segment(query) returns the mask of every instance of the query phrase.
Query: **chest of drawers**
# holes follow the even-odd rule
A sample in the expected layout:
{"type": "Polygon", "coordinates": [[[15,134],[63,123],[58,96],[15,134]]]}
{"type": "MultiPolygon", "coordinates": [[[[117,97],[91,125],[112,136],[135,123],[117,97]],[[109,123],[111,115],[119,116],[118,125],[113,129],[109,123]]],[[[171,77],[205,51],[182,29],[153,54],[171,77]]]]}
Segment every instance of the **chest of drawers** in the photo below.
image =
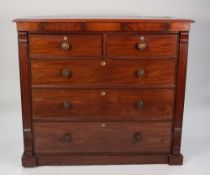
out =
{"type": "Polygon", "coordinates": [[[180,151],[186,72],[188,41],[188,35],[190,28],[191,20],[183,19],[145,19],[139,18],[107,19],[37,18],[16,19],[18,35],[23,123],[24,145],[24,151],[22,159],[22,165],[27,167],[43,165],[72,165],[95,164],[124,164],[157,163],[167,163],[171,165],[180,165],[183,161],[183,157],[180,151]]]}

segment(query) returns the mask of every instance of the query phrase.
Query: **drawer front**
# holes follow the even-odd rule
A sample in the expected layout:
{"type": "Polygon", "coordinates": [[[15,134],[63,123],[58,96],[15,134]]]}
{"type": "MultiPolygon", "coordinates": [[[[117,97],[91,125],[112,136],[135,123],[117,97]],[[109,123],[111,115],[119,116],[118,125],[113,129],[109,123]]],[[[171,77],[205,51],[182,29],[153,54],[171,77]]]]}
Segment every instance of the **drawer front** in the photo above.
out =
{"type": "Polygon", "coordinates": [[[132,58],[131,56],[139,58],[150,58],[155,59],[161,57],[165,57],[167,58],[172,57],[176,57],[177,55],[177,35],[173,34],[173,35],[166,34],[162,35],[163,34],[153,35],[145,35],[123,34],[111,34],[107,36],[106,48],[107,50],[107,55],[113,57],[111,58],[116,59],[119,57],[127,59],[132,58]]]}
{"type": "Polygon", "coordinates": [[[135,60],[131,61],[121,60],[106,60],[108,61],[90,60],[77,61],[69,60],[32,60],[31,64],[32,68],[32,85],[72,85],[70,86],[78,85],[85,85],[89,84],[100,85],[124,85],[132,85],[150,87],[175,87],[175,80],[176,60],[135,60]]]}
{"type": "Polygon", "coordinates": [[[90,90],[83,89],[77,90],[79,89],[65,89],[61,90],[57,89],[32,89],[32,105],[33,117],[34,119],[51,120],[58,120],[81,121],[109,121],[116,121],[120,120],[125,121],[161,119],[172,119],[173,115],[174,97],[174,89],[149,89],[151,90],[143,89],[88,89],[90,90]]]}
{"type": "Polygon", "coordinates": [[[171,147],[171,128],[172,126],[170,122],[104,122],[106,123],[98,122],[75,122],[53,122],[49,123],[43,122],[34,122],[34,133],[35,153],[41,154],[48,153],[95,153],[133,153],[170,153],[171,147]]]}
{"type": "Polygon", "coordinates": [[[44,35],[39,34],[32,34],[30,35],[29,36],[29,43],[30,57],[33,58],[54,58],[58,59],[61,58],[82,57],[88,58],[89,57],[96,56],[100,56],[102,51],[101,49],[102,47],[102,40],[101,35],[87,35],[83,34],[79,35],[80,34],[62,35],[52,35],[48,34],[44,35]]]}

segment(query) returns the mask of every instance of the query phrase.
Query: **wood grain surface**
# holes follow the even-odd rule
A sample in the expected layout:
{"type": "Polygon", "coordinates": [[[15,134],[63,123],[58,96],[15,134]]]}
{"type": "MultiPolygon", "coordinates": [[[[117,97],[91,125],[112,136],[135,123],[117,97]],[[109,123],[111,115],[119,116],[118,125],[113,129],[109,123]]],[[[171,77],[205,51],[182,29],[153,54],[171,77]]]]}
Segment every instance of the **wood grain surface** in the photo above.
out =
{"type": "Polygon", "coordinates": [[[95,153],[99,152],[120,153],[136,153],[134,152],[143,153],[170,153],[171,147],[171,122],[115,122],[114,123],[110,122],[103,123],[99,122],[75,122],[77,123],[57,122],[49,123],[43,122],[34,122],[35,148],[35,152],[39,154],[54,153],[52,154],[61,153],[95,153]],[[135,136],[136,133],[141,133],[142,137],[141,141],[137,142],[136,143],[135,136]],[[64,139],[65,134],[69,134],[71,138],[68,142],[64,139]]]}
{"type": "Polygon", "coordinates": [[[174,97],[174,89],[156,89],[152,90],[142,89],[104,89],[100,90],[96,89],[90,89],[80,90],[74,89],[70,90],[48,89],[33,89],[32,95],[33,119],[53,120],[84,121],[116,121],[121,120],[125,121],[146,120],[151,120],[172,119],[173,115],[174,97]],[[137,101],[142,100],[144,104],[142,108],[140,109],[137,108],[137,101]],[[70,109],[64,109],[64,103],[66,102],[70,103],[70,109]],[[102,93],[106,93],[103,97],[102,93]]]}
{"type": "Polygon", "coordinates": [[[145,33],[147,34],[142,33],[137,35],[133,34],[123,34],[125,35],[119,34],[111,34],[107,35],[106,45],[107,55],[114,58],[115,57],[125,57],[129,59],[129,56],[132,56],[144,58],[153,58],[153,59],[161,57],[167,57],[165,58],[172,57],[176,57],[177,55],[177,39],[178,39],[177,35],[173,34],[169,35],[170,34],[157,34],[159,35],[155,34],[154,35],[145,33]],[[139,43],[146,43],[147,47],[143,50],[139,50],[137,46],[138,44],[139,43]]]}
{"type": "Polygon", "coordinates": [[[176,64],[176,60],[134,60],[130,61],[122,60],[85,60],[80,61],[78,60],[31,60],[32,81],[32,85],[56,85],[77,86],[79,85],[84,86],[89,84],[96,85],[135,85],[141,87],[175,87],[176,64]],[[70,71],[71,75],[67,78],[63,76],[62,72],[64,69],[70,71]],[[144,76],[140,77],[137,76],[137,71],[142,68],[145,72],[144,76]],[[101,65],[104,61],[105,66],[101,65]]]}
{"type": "Polygon", "coordinates": [[[33,58],[39,57],[46,58],[62,58],[78,56],[100,56],[102,52],[102,37],[101,35],[93,34],[86,35],[82,34],[68,34],[46,35],[42,35],[30,34],[29,37],[30,47],[29,45],[30,57],[33,58]],[[61,46],[63,42],[67,42],[69,45],[69,50],[62,50],[61,46]]]}

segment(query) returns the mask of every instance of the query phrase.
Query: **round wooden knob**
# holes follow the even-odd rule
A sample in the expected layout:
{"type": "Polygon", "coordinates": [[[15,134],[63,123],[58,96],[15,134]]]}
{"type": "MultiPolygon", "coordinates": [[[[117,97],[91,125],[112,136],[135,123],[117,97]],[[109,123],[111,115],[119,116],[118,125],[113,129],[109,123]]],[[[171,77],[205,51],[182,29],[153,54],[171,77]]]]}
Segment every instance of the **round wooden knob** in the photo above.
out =
{"type": "Polygon", "coordinates": [[[144,77],[145,73],[145,70],[141,68],[136,71],[136,76],[139,78],[144,77]]]}
{"type": "Polygon", "coordinates": [[[70,143],[72,139],[71,135],[69,134],[71,133],[65,133],[63,137],[63,141],[66,143],[70,143]]]}
{"type": "Polygon", "coordinates": [[[137,100],[136,103],[136,108],[138,109],[142,109],[144,106],[144,102],[141,100],[137,100]]]}
{"type": "Polygon", "coordinates": [[[72,109],[72,105],[71,102],[67,101],[64,101],[63,105],[63,109],[67,110],[72,109]]]}
{"type": "Polygon", "coordinates": [[[137,143],[141,142],[143,138],[141,133],[139,132],[138,132],[134,134],[134,142],[137,143]]]}
{"type": "Polygon", "coordinates": [[[62,76],[65,78],[67,78],[71,77],[71,71],[67,69],[63,69],[62,72],[62,76]]]}
{"type": "Polygon", "coordinates": [[[61,45],[61,48],[66,51],[68,51],[70,48],[70,44],[68,42],[64,41],[61,45]]]}
{"type": "Polygon", "coordinates": [[[140,51],[145,50],[147,48],[147,44],[144,42],[139,42],[137,46],[140,51]]]}

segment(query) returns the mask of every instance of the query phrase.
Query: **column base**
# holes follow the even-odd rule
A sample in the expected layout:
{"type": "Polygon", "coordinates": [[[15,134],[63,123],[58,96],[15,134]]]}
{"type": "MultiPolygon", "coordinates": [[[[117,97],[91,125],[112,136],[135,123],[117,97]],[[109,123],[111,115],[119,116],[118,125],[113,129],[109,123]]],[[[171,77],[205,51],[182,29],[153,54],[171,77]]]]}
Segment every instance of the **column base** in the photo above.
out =
{"type": "Polygon", "coordinates": [[[22,156],[22,166],[25,167],[33,167],[37,166],[36,156],[24,154],[22,156]]]}
{"type": "Polygon", "coordinates": [[[168,160],[168,164],[171,165],[183,165],[183,155],[181,154],[171,154],[173,155],[169,155],[168,160]]]}

